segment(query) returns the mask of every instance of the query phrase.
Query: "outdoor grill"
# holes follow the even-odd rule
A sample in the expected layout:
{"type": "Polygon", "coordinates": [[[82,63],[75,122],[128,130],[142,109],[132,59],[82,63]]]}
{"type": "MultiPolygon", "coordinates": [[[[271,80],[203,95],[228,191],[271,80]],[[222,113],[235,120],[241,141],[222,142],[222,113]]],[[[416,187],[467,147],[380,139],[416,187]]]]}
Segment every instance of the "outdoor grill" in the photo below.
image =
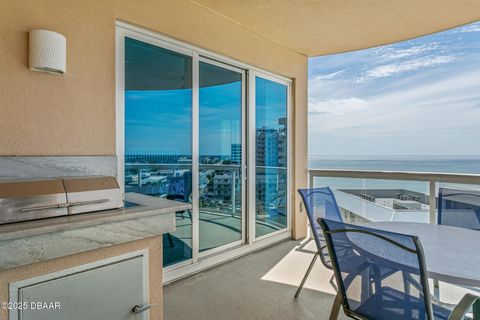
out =
{"type": "Polygon", "coordinates": [[[21,181],[10,181],[0,182],[0,224],[2,224],[46,218],[115,209],[123,207],[123,202],[121,192],[118,183],[114,177],[102,176],[94,177],[77,177],[59,178],[43,180],[21,181]]]}

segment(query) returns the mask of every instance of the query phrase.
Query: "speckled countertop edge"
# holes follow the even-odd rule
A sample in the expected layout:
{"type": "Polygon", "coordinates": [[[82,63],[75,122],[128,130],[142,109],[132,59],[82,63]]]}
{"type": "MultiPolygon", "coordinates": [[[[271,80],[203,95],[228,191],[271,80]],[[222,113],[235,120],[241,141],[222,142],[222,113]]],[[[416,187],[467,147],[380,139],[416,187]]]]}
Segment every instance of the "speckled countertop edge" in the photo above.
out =
{"type": "Polygon", "coordinates": [[[113,210],[66,216],[24,222],[2,225],[0,225],[0,245],[2,240],[11,240],[54,232],[67,231],[102,224],[123,221],[167,213],[192,209],[190,204],[134,193],[125,193],[125,200],[138,204],[138,206],[113,210]]]}
{"type": "Polygon", "coordinates": [[[93,213],[47,219],[1,226],[0,230],[9,229],[0,236],[0,272],[13,268],[41,262],[57,258],[130,242],[171,232],[175,230],[175,212],[192,208],[189,204],[133,193],[126,195],[126,200],[140,204],[139,206],[99,213],[93,213]]]}

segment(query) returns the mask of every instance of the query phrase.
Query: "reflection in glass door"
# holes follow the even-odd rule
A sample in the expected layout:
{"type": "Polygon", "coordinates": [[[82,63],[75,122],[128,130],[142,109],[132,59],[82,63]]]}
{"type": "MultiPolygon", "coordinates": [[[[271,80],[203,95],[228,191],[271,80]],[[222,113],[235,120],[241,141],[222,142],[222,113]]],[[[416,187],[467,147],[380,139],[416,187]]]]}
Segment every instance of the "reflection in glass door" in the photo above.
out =
{"type": "MultiPolygon", "coordinates": [[[[192,186],[192,57],[126,37],[125,42],[125,164],[125,192],[136,192],[186,202],[191,202],[192,186]]],[[[192,215],[190,210],[176,213],[176,232],[164,235],[163,243],[163,261],[165,266],[192,258],[192,215]]]]}
{"type": "Polygon", "coordinates": [[[288,154],[287,150],[288,136],[287,132],[288,88],[286,84],[281,83],[256,76],[255,81],[255,197],[255,236],[259,237],[286,228],[288,221],[288,208],[287,204],[288,176],[287,166],[288,154]]]}
{"type": "Polygon", "coordinates": [[[199,65],[199,195],[199,250],[202,252],[228,244],[239,243],[243,238],[243,183],[242,179],[243,147],[242,137],[243,89],[243,71],[220,63],[202,59],[199,65]]]}

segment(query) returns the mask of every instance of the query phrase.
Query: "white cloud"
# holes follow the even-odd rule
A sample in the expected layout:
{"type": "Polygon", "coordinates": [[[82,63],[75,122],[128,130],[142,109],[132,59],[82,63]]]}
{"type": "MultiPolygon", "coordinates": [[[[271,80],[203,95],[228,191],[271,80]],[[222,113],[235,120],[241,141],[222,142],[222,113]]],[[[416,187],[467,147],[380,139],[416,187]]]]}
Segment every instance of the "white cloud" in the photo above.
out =
{"type": "Polygon", "coordinates": [[[361,112],[329,113],[310,113],[309,118],[309,133],[310,149],[312,154],[347,154],[351,153],[394,154],[438,154],[447,152],[454,154],[478,154],[478,142],[480,138],[480,132],[478,128],[478,120],[480,116],[480,94],[479,88],[480,70],[473,71],[404,90],[391,92],[364,100],[368,109],[361,112]]]}
{"type": "Polygon", "coordinates": [[[309,114],[318,114],[327,113],[337,115],[341,115],[357,111],[368,109],[368,105],[367,101],[359,98],[351,97],[352,98],[340,99],[332,99],[316,101],[310,100],[309,103],[309,114]]]}
{"type": "Polygon", "coordinates": [[[456,57],[446,55],[448,56],[430,56],[413,59],[403,62],[396,63],[383,65],[378,66],[365,72],[361,76],[354,80],[356,82],[364,82],[375,79],[379,78],[383,78],[406,72],[413,71],[423,68],[435,66],[448,63],[454,61],[456,57]]]}
{"type": "Polygon", "coordinates": [[[480,23],[474,23],[476,24],[472,24],[451,30],[451,33],[465,33],[476,32],[480,32],[480,23]]]}
{"type": "Polygon", "coordinates": [[[338,71],[331,73],[328,74],[315,76],[315,79],[318,80],[328,80],[332,79],[336,77],[340,74],[346,70],[341,70],[339,71],[338,71]]]}
{"type": "Polygon", "coordinates": [[[396,59],[403,58],[415,55],[421,54],[432,51],[438,48],[438,42],[428,44],[415,46],[405,49],[399,49],[395,47],[391,47],[382,51],[384,51],[385,52],[381,53],[381,57],[387,59],[396,59]]]}

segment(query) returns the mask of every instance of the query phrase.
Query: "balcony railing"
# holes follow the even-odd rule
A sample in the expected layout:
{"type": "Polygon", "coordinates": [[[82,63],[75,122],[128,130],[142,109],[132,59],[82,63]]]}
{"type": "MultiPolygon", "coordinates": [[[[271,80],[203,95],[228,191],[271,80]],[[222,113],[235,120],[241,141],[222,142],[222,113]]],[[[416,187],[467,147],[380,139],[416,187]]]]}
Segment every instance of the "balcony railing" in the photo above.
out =
{"type": "MultiPolygon", "coordinates": [[[[242,200],[242,184],[245,184],[244,188],[246,193],[246,184],[242,179],[242,172],[240,164],[228,164],[214,163],[210,164],[200,163],[198,167],[199,201],[200,211],[218,215],[228,215],[238,218],[242,218],[242,209],[245,205],[242,200]]],[[[256,223],[263,226],[269,230],[279,230],[285,228],[286,224],[286,187],[287,171],[286,167],[256,166],[256,223]]],[[[192,172],[192,163],[187,162],[181,163],[125,163],[125,191],[144,193],[164,197],[168,195],[171,178],[181,176],[187,171],[192,172]]],[[[190,186],[190,194],[192,191],[192,186],[190,186]]]]}
{"type": "Polygon", "coordinates": [[[436,223],[437,197],[439,187],[444,186],[480,190],[480,174],[465,174],[421,172],[380,171],[320,169],[309,169],[309,187],[331,186],[334,191],[338,203],[347,219],[358,219],[368,221],[407,221],[436,223]]]}

